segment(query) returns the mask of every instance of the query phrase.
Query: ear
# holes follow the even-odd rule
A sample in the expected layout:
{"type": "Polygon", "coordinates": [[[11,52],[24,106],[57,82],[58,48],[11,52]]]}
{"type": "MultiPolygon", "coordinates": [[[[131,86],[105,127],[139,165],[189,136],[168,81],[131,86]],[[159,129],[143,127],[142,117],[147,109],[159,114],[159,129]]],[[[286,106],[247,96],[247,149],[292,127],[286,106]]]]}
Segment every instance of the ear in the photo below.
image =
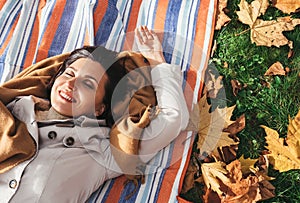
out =
{"type": "Polygon", "coordinates": [[[96,110],[94,115],[97,117],[102,115],[105,110],[105,105],[104,104],[100,104],[96,110]]]}

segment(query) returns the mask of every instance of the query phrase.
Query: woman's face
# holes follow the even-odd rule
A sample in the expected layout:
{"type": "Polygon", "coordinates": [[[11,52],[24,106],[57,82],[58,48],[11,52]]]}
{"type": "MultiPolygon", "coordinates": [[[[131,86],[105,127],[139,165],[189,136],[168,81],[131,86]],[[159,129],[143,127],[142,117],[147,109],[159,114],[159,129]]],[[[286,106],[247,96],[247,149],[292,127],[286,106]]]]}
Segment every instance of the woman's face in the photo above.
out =
{"type": "Polygon", "coordinates": [[[108,79],[104,69],[99,63],[90,59],[86,58],[80,58],[71,64],[66,69],[55,81],[51,90],[51,103],[53,108],[58,112],[63,115],[71,117],[77,117],[83,115],[90,116],[98,116],[102,114],[105,109],[105,105],[103,103],[103,98],[105,94],[105,89],[104,87],[108,79]]]}

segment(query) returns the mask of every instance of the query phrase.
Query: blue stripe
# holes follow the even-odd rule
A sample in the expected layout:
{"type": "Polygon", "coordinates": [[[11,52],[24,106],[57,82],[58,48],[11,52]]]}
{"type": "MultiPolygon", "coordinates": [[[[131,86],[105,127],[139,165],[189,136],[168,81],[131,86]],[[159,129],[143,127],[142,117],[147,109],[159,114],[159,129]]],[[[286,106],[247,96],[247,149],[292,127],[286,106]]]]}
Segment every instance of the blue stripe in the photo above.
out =
{"type": "Polygon", "coordinates": [[[115,178],[112,179],[108,182],[105,184],[109,184],[109,185],[103,197],[103,199],[101,199],[101,203],[105,203],[106,200],[115,182],[115,178]]]}
{"type": "Polygon", "coordinates": [[[14,5],[9,5],[9,9],[5,10],[5,13],[10,14],[11,14],[17,9],[18,9],[10,24],[11,25],[7,25],[9,20],[10,20],[12,16],[10,15],[0,15],[0,22],[4,22],[1,27],[0,32],[0,38],[2,38],[1,43],[0,41],[0,45],[2,48],[2,43],[4,42],[8,35],[10,30],[15,22],[21,10],[22,6],[22,4],[21,3],[17,1],[18,2],[14,5]],[[4,33],[4,36],[2,36],[4,31],[7,26],[9,26],[8,32],[4,33]],[[5,18],[6,17],[8,18],[5,18]]]}
{"type": "Polygon", "coordinates": [[[108,6],[106,12],[98,29],[95,38],[95,45],[105,45],[111,33],[111,31],[116,20],[117,19],[118,11],[116,7],[116,4],[117,0],[109,0],[108,2],[108,6]]]}
{"type": "Polygon", "coordinates": [[[1,54],[0,61],[0,78],[4,79],[1,77],[3,77],[5,64],[5,59],[7,55],[8,50],[7,47],[2,55],[1,54]]]}
{"type": "MultiPolygon", "coordinates": [[[[128,0],[126,4],[123,8],[124,9],[122,15],[122,21],[124,24],[125,20],[125,18],[124,18],[127,13],[128,15],[126,19],[127,20],[125,26],[123,23],[124,31],[125,34],[127,31],[128,26],[130,17],[130,15],[132,8],[133,1],[132,0],[130,6],[128,2],[128,0]],[[126,12],[126,11],[128,7],[129,5],[129,12],[126,12]]],[[[115,45],[114,49],[115,51],[119,51],[123,50],[125,38],[125,35],[121,35],[121,28],[120,30],[120,34],[119,32],[117,36],[118,38],[117,43],[115,45]],[[119,43],[121,43],[120,50],[116,50],[116,48],[119,43]]]]}
{"type": "MultiPolygon", "coordinates": [[[[54,8],[54,6],[56,2],[56,0],[51,0],[53,1],[49,1],[51,2],[51,6],[47,6],[47,7],[43,9],[46,9],[44,13],[47,15],[47,18],[44,24],[43,31],[42,29],[40,37],[39,39],[38,46],[40,46],[40,42],[41,43],[45,32],[51,16],[54,8]]],[[[49,2],[48,4],[50,4],[49,2]]]]}
{"type": "Polygon", "coordinates": [[[63,52],[64,46],[67,40],[70,30],[72,24],[73,20],[76,10],[78,2],[78,0],[67,0],[66,3],[62,16],[60,19],[60,22],[53,40],[50,48],[48,51],[48,57],[50,57],[59,54],[63,52]]]}
{"type": "Polygon", "coordinates": [[[141,185],[140,180],[139,182],[137,188],[136,187],[132,181],[127,184],[126,185],[123,190],[120,197],[118,202],[120,203],[131,202],[135,202],[136,199],[141,185]],[[131,197],[129,198],[131,199],[126,200],[126,196],[128,195],[136,189],[137,190],[135,193],[133,193],[131,197]]]}
{"type": "Polygon", "coordinates": [[[157,201],[159,193],[161,192],[160,190],[162,186],[162,182],[165,176],[167,169],[170,165],[171,161],[174,148],[174,140],[171,144],[170,142],[169,148],[169,152],[167,158],[167,163],[163,170],[160,173],[159,181],[157,185],[155,196],[155,202],[157,201]]]}
{"type": "MultiPolygon", "coordinates": [[[[200,0],[198,0],[197,3],[196,7],[195,14],[196,15],[193,22],[193,26],[192,39],[193,44],[191,45],[194,45],[195,35],[196,31],[197,21],[199,13],[200,5],[200,0]]],[[[191,46],[189,51],[187,52],[186,50],[186,46],[184,50],[185,55],[187,53],[188,55],[188,62],[190,63],[188,63],[186,68],[185,69],[187,72],[190,68],[190,65],[193,52],[193,46],[191,46]]],[[[188,22],[191,22],[191,17],[189,12],[189,18],[188,22]]],[[[190,24],[191,23],[186,23],[188,24],[188,28],[189,28],[190,24]]],[[[193,4],[191,8],[194,6],[193,4]]],[[[190,29],[188,29],[186,29],[188,30],[190,29]]]]}
{"type": "Polygon", "coordinates": [[[151,1],[150,5],[151,4],[154,2],[155,4],[153,13],[150,11],[151,5],[149,6],[148,13],[146,20],[146,24],[151,28],[155,27],[154,26],[155,18],[157,16],[152,14],[155,13],[156,15],[158,5],[158,1],[151,1]],[[148,21],[149,23],[149,18],[152,17],[152,23],[153,24],[149,25],[148,21]]]}
{"type": "MultiPolygon", "coordinates": [[[[26,29],[25,29],[25,33],[23,33],[21,34],[23,34],[21,44],[20,42],[20,47],[18,47],[17,55],[18,56],[14,58],[17,60],[18,60],[20,56],[21,51],[21,47],[23,47],[23,44],[26,43],[26,47],[22,57],[21,67],[20,68],[20,72],[23,68],[24,60],[26,56],[28,43],[30,42],[30,38],[25,40],[24,37],[25,34],[26,33],[26,29]]],[[[34,1],[34,3],[30,9],[29,16],[34,16],[35,19],[36,15],[37,14],[33,14],[33,10],[36,5],[35,6],[36,2],[38,5],[38,1],[34,1]]],[[[31,18],[30,17],[26,23],[25,28],[27,28],[30,27],[28,26],[30,21],[31,21],[31,18]]],[[[12,71],[12,75],[15,75],[16,73],[16,69],[15,67],[12,71]]],[[[34,27],[31,27],[31,29],[30,33],[32,33],[32,28],[34,27]]],[[[16,61],[12,62],[15,64],[16,64],[16,61]]]]}
{"type": "Polygon", "coordinates": [[[175,39],[177,30],[178,14],[179,13],[182,1],[183,0],[171,0],[173,1],[169,1],[168,7],[167,9],[165,21],[164,26],[165,32],[169,32],[169,33],[166,39],[165,35],[162,43],[163,47],[167,47],[167,51],[165,52],[164,53],[165,58],[168,63],[171,63],[172,55],[175,44],[175,39]]]}
{"type": "MultiPolygon", "coordinates": [[[[162,173],[163,175],[163,170],[166,170],[164,169],[160,171],[157,170],[160,167],[157,167],[156,171],[157,172],[153,173],[154,178],[152,179],[156,179],[158,175],[159,181],[158,185],[155,185],[155,181],[152,181],[151,183],[150,192],[151,192],[150,194],[154,191],[160,190],[157,188],[160,187],[161,187],[161,178],[160,180],[162,173]]],[[[165,157],[165,149],[161,150],[161,152],[162,154],[160,159],[159,160],[159,164],[158,166],[162,166],[163,161],[165,157]]],[[[157,196],[155,191],[154,201],[155,203],[157,200],[157,196]]],[[[152,195],[148,195],[148,199],[147,202],[150,202],[150,198],[151,196],[152,195]]]]}

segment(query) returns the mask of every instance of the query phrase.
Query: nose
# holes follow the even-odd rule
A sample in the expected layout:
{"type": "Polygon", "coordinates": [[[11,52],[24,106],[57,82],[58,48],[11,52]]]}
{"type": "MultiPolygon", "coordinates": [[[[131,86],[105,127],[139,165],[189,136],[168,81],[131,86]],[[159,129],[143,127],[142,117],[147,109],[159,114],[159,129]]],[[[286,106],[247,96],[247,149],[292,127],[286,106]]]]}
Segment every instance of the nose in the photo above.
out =
{"type": "Polygon", "coordinates": [[[70,91],[74,91],[75,89],[75,82],[76,78],[75,77],[71,77],[73,78],[70,78],[66,81],[67,87],[70,91]]]}

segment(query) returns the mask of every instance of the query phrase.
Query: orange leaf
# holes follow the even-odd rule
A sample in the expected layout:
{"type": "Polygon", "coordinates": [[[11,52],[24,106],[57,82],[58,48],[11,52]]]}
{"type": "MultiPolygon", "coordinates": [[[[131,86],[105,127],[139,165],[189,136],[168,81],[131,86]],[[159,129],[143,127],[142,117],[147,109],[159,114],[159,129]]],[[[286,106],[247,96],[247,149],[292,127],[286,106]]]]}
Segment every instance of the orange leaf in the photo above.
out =
{"type": "Polygon", "coordinates": [[[289,14],[296,11],[299,7],[300,9],[300,1],[298,0],[272,0],[272,5],[279,9],[285,13],[289,14]]]}
{"type": "Polygon", "coordinates": [[[231,20],[224,12],[224,8],[226,8],[227,4],[227,0],[219,0],[218,5],[217,17],[217,21],[215,27],[216,30],[220,30],[222,26],[226,25],[225,24],[231,20]]]}
{"type": "Polygon", "coordinates": [[[286,73],[283,66],[280,62],[275,62],[277,63],[272,64],[269,68],[264,75],[266,76],[275,75],[285,75],[286,73]]]}

